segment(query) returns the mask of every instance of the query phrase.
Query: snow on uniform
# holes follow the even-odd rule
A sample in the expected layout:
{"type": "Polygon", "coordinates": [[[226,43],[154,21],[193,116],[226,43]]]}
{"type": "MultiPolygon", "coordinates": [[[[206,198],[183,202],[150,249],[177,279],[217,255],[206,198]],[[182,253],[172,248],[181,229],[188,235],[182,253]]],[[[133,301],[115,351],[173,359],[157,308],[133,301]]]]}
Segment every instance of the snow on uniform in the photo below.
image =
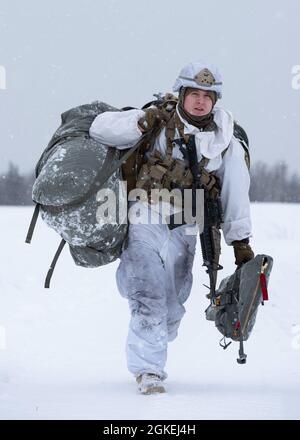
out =
{"type": "MultiPolygon", "coordinates": [[[[158,224],[146,224],[150,211],[157,210],[157,206],[136,202],[135,207],[140,208],[141,224],[129,224],[128,239],[121,257],[121,261],[116,275],[118,288],[122,296],[128,298],[131,311],[131,318],[127,343],[127,361],[129,370],[136,376],[143,373],[156,373],[163,379],[167,377],[164,367],[167,359],[167,342],[176,338],[180,322],[185,312],[183,304],[189,296],[192,285],[192,268],[196,243],[196,235],[185,234],[187,226],[181,226],[171,231],[157,212],[158,224]]],[[[184,133],[195,135],[198,162],[204,156],[209,159],[206,169],[210,172],[214,170],[222,185],[221,199],[224,216],[222,227],[225,240],[228,244],[235,240],[240,240],[251,236],[250,204],[248,194],[250,182],[249,174],[244,158],[244,151],[241,145],[233,136],[233,118],[231,113],[219,107],[215,107],[212,111],[218,129],[214,132],[205,132],[188,123],[179,115],[184,124],[184,133]],[[228,147],[228,148],[222,159],[222,152],[228,147]]],[[[130,110],[125,112],[106,112],[96,117],[90,129],[90,136],[102,143],[121,149],[130,148],[142,136],[136,122],[145,114],[142,110],[130,110]]],[[[152,147],[165,155],[166,151],[165,130],[163,129],[152,147]]],[[[172,154],[173,158],[184,159],[178,146],[174,146],[172,154]]]]}

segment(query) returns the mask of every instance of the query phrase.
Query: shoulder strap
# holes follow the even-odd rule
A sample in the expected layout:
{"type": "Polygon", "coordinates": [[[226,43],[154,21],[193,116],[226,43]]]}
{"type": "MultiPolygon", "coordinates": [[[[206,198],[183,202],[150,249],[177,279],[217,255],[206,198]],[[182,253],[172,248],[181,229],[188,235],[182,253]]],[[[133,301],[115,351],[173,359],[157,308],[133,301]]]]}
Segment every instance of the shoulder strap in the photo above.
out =
{"type": "Polygon", "coordinates": [[[52,275],[54,271],[55,266],[60,255],[66,243],[67,242],[63,239],[62,239],[56,252],[49,269],[46,277],[44,286],[45,288],[49,288],[50,286],[50,282],[52,275]]]}
{"type": "Polygon", "coordinates": [[[244,129],[235,121],[234,122],[234,137],[239,141],[243,148],[245,153],[245,161],[248,168],[249,170],[250,168],[250,157],[249,144],[249,140],[247,135],[244,129]]]}
{"type": "Polygon", "coordinates": [[[172,155],[173,147],[173,142],[175,135],[176,124],[175,123],[175,113],[174,113],[167,123],[165,128],[166,142],[167,148],[166,155],[168,159],[171,159],[172,155]]]}
{"type": "Polygon", "coordinates": [[[31,242],[32,237],[36,224],[39,212],[40,205],[37,203],[34,209],[34,211],[32,217],[27,234],[25,241],[26,243],[30,244],[31,242]]]}
{"type": "MultiPolygon", "coordinates": [[[[248,137],[244,129],[235,121],[234,122],[234,127],[233,134],[234,136],[239,142],[243,148],[245,153],[245,161],[249,171],[250,169],[250,155],[249,142],[248,137]]],[[[223,158],[227,151],[229,147],[227,147],[222,153],[222,158],[223,158]]]]}

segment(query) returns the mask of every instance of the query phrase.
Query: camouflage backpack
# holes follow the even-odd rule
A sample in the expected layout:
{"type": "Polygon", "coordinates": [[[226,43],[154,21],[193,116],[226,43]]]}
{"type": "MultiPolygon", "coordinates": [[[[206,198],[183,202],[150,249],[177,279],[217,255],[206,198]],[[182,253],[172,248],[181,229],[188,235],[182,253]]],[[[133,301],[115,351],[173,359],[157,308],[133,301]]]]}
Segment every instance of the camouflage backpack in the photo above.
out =
{"type": "Polygon", "coordinates": [[[254,326],[259,305],[264,303],[268,299],[268,294],[267,287],[273,264],[273,260],[270,256],[262,254],[257,256],[237,269],[233,275],[229,276],[222,280],[219,287],[216,292],[216,300],[205,311],[207,319],[214,321],[217,328],[223,336],[220,345],[225,349],[229,346],[231,342],[227,343],[225,338],[230,338],[234,341],[240,342],[240,349],[238,363],[246,363],[246,356],[243,350],[243,342],[248,339],[254,326]]]}
{"type": "Polygon", "coordinates": [[[50,280],[57,260],[66,242],[68,243],[71,255],[76,265],[87,267],[98,267],[116,260],[120,256],[122,245],[127,233],[127,219],[118,219],[117,223],[111,222],[102,223],[97,216],[97,211],[101,203],[97,198],[97,192],[101,189],[111,189],[116,194],[116,212],[119,212],[120,203],[127,204],[127,195],[120,190],[119,182],[122,178],[121,165],[137,147],[139,143],[125,153],[115,148],[108,147],[89,137],[89,129],[95,117],[106,111],[120,111],[104,102],[96,102],[73,108],[62,114],[60,127],[56,131],[41,156],[36,166],[36,180],[33,186],[32,197],[36,205],[26,239],[27,244],[31,242],[32,235],[39,212],[43,220],[60,235],[62,239],[48,272],[45,283],[45,287],[49,287],[50,280]]]}

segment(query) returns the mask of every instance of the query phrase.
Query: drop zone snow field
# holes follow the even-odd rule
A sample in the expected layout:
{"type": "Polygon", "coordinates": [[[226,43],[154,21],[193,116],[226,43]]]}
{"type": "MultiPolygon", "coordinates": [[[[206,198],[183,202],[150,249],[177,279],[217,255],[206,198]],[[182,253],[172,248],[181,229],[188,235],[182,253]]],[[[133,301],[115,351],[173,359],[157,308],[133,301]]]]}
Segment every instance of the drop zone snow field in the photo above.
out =
{"type": "MultiPolygon", "coordinates": [[[[137,393],[134,380],[127,371],[124,351],[129,315],[127,303],[117,292],[114,275],[118,262],[96,269],[82,269],[74,265],[67,248],[63,251],[54,274],[50,291],[43,288],[44,278],[60,238],[39,219],[31,245],[25,245],[24,239],[32,211],[29,207],[0,207],[1,253],[0,278],[0,419],[7,419],[190,419],[300,419],[300,297],[298,292],[300,283],[299,252],[300,232],[299,227],[300,205],[264,204],[252,204],[254,236],[252,242],[256,253],[268,253],[274,257],[274,266],[269,288],[270,301],[260,308],[255,328],[250,339],[244,346],[249,359],[245,366],[236,363],[238,344],[234,343],[225,351],[217,345],[221,336],[211,322],[205,320],[204,311],[207,305],[206,290],[201,284],[208,282],[202,265],[199,242],[193,271],[194,283],[191,295],[186,304],[187,312],[183,320],[178,339],[170,344],[167,371],[169,376],[166,382],[168,393],[164,395],[142,396],[137,393]]],[[[222,250],[223,278],[234,271],[233,249],[224,245],[222,250]]]]}

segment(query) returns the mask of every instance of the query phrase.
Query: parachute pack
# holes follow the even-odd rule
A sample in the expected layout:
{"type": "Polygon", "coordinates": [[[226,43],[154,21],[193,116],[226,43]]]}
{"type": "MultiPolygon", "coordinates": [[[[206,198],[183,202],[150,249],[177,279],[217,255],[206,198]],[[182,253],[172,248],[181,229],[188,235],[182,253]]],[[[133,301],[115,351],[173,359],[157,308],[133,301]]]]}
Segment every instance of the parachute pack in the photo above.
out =
{"type": "Polygon", "coordinates": [[[226,343],[226,338],[230,338],[234,341],[238,341],[240,344],[238,363],[242,364],[246,363],[247,356],[244,352],[243,342],[248,339],[254,326],[259,305],[262,304],[269,299],[267,287],[273,264],[273,260],[270,256],[262,254],[257,256],[237,269],[233,275],[229,276],[222,280],[216,292],[214,301],[205,311],[207,319],[214,321],[217,328],[223,336],[219,344],[225,349],[232,343],[226,343]]]}
{"type": "Polygon", "coordinates": [[[96,217],[98,205],[96,194],[100,188],[111,188],[117,196],[117,204],[121,197],[126,200],[126,194],[120,195],[118,183],[121,177],[120,162],[120,150],[102,145],[89,137],[89,129],[95,117],[106,111],[118,111],[113,107],[102,102],[95,103],[80,106],[67,111],[60,116],[62,121],[39,160],[36,167],[36,178],[31,196],[36,204],[35,210],[26,239],[26,243],[30,243],[39,211],[43,220],[61,236],[62,240],[49,270],[45,283],[45,287],[49,287],[50,279],[56,262],[66,242],[69,244],[70,252],[76,265],[87,267],[97,267],[113,261],[119,257],[122,245],[127,232],[127,224],[120,222],[116,224],[110,223],[101,224],[96,217]]]}

